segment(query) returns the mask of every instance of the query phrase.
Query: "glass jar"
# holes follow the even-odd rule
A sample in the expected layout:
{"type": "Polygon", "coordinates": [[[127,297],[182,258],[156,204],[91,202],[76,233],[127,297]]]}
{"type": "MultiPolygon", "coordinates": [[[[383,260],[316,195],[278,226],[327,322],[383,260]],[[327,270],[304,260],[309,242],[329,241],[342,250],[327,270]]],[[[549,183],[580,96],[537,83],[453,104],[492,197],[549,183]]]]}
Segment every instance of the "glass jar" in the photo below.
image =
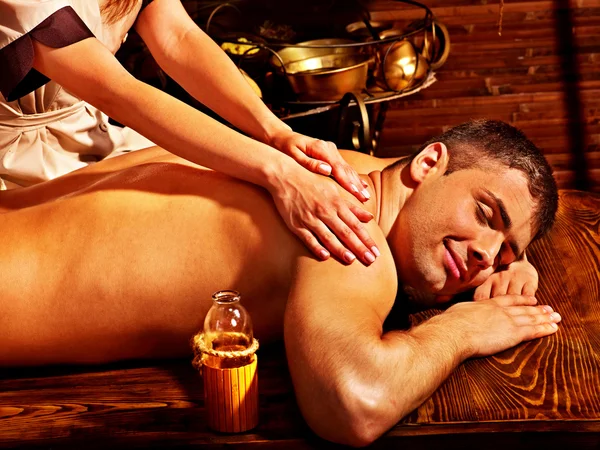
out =
{"type": "MultiPolygon", "coordinates": [[[[204,336],[205,344],[209,349],[232,352],[244,350],[250,347],[253,342],[252,322],[249,314],[240,302],[240,294],[233,290],[223,290],[212,294],[213,304],[209,310],[204,322],[204,336]]],[[[207,355],[203,364],[211,367],[224,369],[241,367],[250,363],[254,360],[254,355],[230,358],[207,355]]]]}

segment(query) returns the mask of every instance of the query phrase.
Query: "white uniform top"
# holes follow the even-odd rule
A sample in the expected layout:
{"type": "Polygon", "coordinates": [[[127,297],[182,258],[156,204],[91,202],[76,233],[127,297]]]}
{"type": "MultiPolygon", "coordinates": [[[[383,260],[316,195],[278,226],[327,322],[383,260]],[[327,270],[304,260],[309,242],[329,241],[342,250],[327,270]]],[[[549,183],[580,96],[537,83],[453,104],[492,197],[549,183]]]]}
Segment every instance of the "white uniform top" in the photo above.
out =
{"type": "Polygon", "coordinates": [[[116,23],[108,25],[103,23],[100,12],[102,0],[0,0],[0,189],[30,185],[54,178],[110,156],[151,146],[152,142],[130,129],[110,125],[106,115],[70,93],[32,68],[33,56],[32,38],[53,48],[66,46],[86,38],[94,36],[114,54],[124,40],[142,7],[142,1],[128,14],[116,23]]]}

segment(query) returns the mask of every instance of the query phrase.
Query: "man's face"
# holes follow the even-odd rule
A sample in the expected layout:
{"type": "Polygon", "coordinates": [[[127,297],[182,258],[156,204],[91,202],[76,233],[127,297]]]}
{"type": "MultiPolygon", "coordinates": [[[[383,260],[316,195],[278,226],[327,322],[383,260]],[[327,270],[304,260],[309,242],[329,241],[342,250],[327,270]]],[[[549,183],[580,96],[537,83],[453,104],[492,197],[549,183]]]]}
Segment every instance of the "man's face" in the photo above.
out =
{"type": "Polygon", "coordinates": [[[473,169],[460,170],[447,176],[438,173],[432,174],[417,186],[401,211],[393,233],[392,247],[396,250],[396,261],[401,281],[419,290],[442,295],[452,295],[480,285],[500,266],[509,264],[519,257],[531,241],[533,230],[531,226],[534,204],[528,189],[526,176],[518,170],[495,167],[491,170],[473,169]]]}

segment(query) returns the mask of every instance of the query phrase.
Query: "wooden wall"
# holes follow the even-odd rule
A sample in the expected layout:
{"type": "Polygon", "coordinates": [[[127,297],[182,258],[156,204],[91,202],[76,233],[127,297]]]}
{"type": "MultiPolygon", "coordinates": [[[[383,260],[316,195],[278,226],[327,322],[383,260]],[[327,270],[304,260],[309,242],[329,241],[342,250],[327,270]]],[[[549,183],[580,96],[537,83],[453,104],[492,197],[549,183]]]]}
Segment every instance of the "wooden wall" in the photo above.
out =
{"type": "MultiPolygon", "coordinates": [[[[505,121],[523,130],[543,151],[553,167],[559,187],[600,191],[600,0],[563,0],[505,1],[501,36],[498,35],[499,4],[497,0],[489,3],[485,0],[425,0],[438,20],[447,25],[451,39],[451,53],[445,65],[436,72],[438,82],[419,93],[391,104],[385,121],[378,154],[382,156],[406,154],[430,137],[469,119],[486,117],[505,121]]],[[[378,0],[370,3],[372,20],[406,22],[422,16],[421,11],[391,0],[378,0]]]]}

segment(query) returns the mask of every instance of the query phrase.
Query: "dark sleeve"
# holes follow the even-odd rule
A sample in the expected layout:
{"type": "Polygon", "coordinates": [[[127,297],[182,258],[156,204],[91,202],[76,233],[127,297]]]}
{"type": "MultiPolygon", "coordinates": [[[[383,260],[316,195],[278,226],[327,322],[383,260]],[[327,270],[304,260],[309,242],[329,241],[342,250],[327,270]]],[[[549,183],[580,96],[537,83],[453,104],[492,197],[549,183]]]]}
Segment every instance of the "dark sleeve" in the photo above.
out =
{"type": "Polygon", "coordinates": [[[49,79],[37,71],[33,67],[34,52],[32,38],[49,47],[58,48],[67,46],[87,38],[95,36],[69,5],[58,10],[47,18],[28,33],[0,49],[0,67],[4,68],[0,72],[0,91],[8,101],[13,101],[31,92],[47,83],[49,79]]]}

